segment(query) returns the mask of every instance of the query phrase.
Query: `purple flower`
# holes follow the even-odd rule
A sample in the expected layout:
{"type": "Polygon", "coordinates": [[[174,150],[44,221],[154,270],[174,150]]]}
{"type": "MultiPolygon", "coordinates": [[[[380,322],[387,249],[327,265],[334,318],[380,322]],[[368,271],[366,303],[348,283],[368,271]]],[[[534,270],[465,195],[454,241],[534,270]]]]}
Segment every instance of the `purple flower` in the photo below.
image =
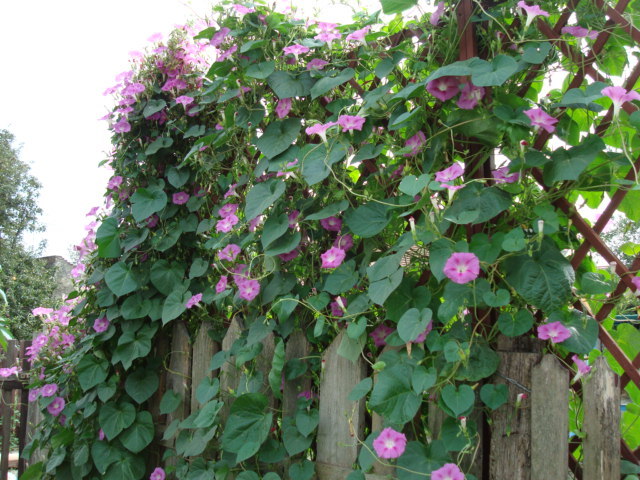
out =
{"type": "Polygon", "coordinates": [[[177,192],[179,193],[174,193],[172,196],[172,202],[177,205],[181,205],[186,204],[190,197],[188,193],[184,192],[177,192]]]}
{"type": "Polygon", "coordinates": [[[293,210],[288,216],[288,224],[289,228],[295,228],[298,224],[298,218],[300,214],[300,210],[293,210]]]}
{"type": "Polygon", "coordinates": [[[343,132],[346,132],[352,130],[356,130],[361,131],[364,124],[366,120],[364,117],[356,116],[344,115],[339,116],[337,124],[341,127],[343,132]]]}
{"type": "Polygon", "coordinates": [[[320,224],[325,230],[330,231],[338,232],[341,230],[342,222],[340,219],[334,216],[333,216],[320,220],[320,224]]]}
{"type": "Polygon", "coordinates": [[[345,251],[345,252],[349,250],[353,245],[353,238],[351,234],[346,234],[344,235],[338,235],[335,240],[333,246],[341,249],[345,251]]]}
{"type": "Polygon", "coordinates": [[[228,278],[225,274],[223,277],[222,275],[220,279],[217,283],[215,288],[216,292],[217,293],[221,293],[225,290],[226,290],[228,283],[228,278]]]}
{"type": "Polygon", "coordinates": [[[407,441],[405,435],[388,427],[383,430],[373,441],[373,446],[377,456],[384,459],[398,458],[404,453],[407,441]]]}
{"type": "Polygon", "coordinates": [[[315,58],[308,62],[306,66],[307,71],[308,70],[322,70],[328,63],[327,61],[317,58],[315,58]]]}
{"type": "Polygon", "coordinates": [[[586,37],[594,40],[598,37],[599,32],[592,30],[590,30],[580,26],[566,26],[561,29],[561,34],[568,34],[573,36],[577,38],[584,38],[586,37]]]}
{"type": "Polygon", "coordinates": [[[578,369],[578,375],[581,376],[588,374],[591,370],[591,366],[590,366],[584,361],[574,354],[572,357],[572,359],[576,365],[578,369]]]}
{"type": "Polygon", "coordinates": [[[337,30],[338,26],[339,25],[335,23],[323,22],[318,22],[317,25],[319,31],[323,33],[327,33],[332,32],[337,30]]]}
{"type": "Polygon", "coordinates": [[[221,217],[225,218],[236,213],[237,210],[239,205],[233,203],[229,203],[220,208],[218,212],[221,217]]]}
{"type": "Polygon", "coordinates": [[[441,182],[447,182],[452,181],[456,179],[461,176],[464,172],[463,167],[458,163],[454,163],[453,165],[436,173],[435,180],[441,182]]]}
{"type": "Polygon", "coordinates": [[[180,96],[175,99],[176,103],[177,104],[181,104],[186,107],[188,105],[194,102],[194,98],[186,95],[181,95],[183,96],[180,96]]]}
{"type": "Polygon", "coordinates": [[[322,261],[322,268],[335,268],[339,267],[342,263],[346,255],[345,251],[336,247],[332,247],[320,256],[322,261]]]}
{"type": "Polygon", "coordinates": [[[298,55],[306,53],[310,51],[311,50],[307,47],[299,44],[296,44],[285,47],[284,47],[283,51],[285,55],[291,54],[295,56],[297,59],[298,55]]]}
{"type": "Polygon", "coordinates": [[[146,219],[146,223],[147,227],[151,228],[155,228],[157,225],[159,221],[159,219],[158,215],[154,214],[146,219]]]}
{"type": "Polygon", "coordinates": [[[221,62],[226,60],[230,58],[237,50],[238,49],[237,45],[234,45],[227,50],[219,54],[215,61],[217,62],[221,62]]]}
{"type": "Polygon", "coordinates": [[[634,286],[636,290],[636,295],[640,294],[640,277],[633,277],[632,276],[631,281],[634,286]]]}
{"type": "Polygon", "coordinates": [[[308,135],[318,134],[326,144],[327,139],[326,138],[326,130],[338,124],[338,122],[329,122],[325,124],[318,123],[306,128],[304,132],[308,135]]]}
{"type": "Polygon", "coordinates": [[[36,389],[38,388],[29,390],[28,398],[28,402],[30,402],[30,403],[35,401],[39,398],[40,394],[40,389],[36,389]]]}
{"type": "Polygon", "coordinates": [[[238,217],[234,215],[230,215],[223,218],[216,223],[216,232],[222,232],[227,233],[231,231],[233,227],[239,222],[238,217]]]}
{"type": "Polygon", "coordinates": [[[40,388],[40,394],[44,397],[50,397],[57,393],[58,389],[58,385],[54,383],[50,384],[47,384],[40,388]]]}
{"type": "MultiPolygon", "coordinates": [[[[247,7],[243,5],[239,4],[233,4],[233,8],[235,9],[238,14],[245,15],[257,11],[253,8],[247,7]]],[[[159,479],[162,480],[164,479],[159,479]]]]}
{"type": "Polygon", "coordinates": [[[123,177],[121,176],[113,176],[109,181],[107,185],[107,189],[115,191],[116,190],[117,190],[122,183],[123,181],[123,177]]]}
{"type": "Polygon", "coordinates": [[[458,466],[452,463],[449,463],[438,469],[431,472],[431,480],[465,480],[465,476],[459,468],[458,466]]]}
{"type": "Polygon", "coordinates": [[[105,317],[99,317],[94,320],[93,328],[97,333],[101,333],[106,331],[108,328],[110,324],[109,320],[105,317]]]}
{"type": "Polygon", "coordinates": [[[44,315],[48,315],[53,312],[53,308],[38,307],[34,309],[33,309],[31,313],[35,316],[44,315]]]}
{"type": "Polygon", "coordinates": [[[485,92],[484,87],[476,87],[470,83],[466,83],[461,91],[460,96],[457,103],[457,106],[462,109],[473,109],[484,96],[485,92]]]}
{"type": "Polygon", "coordinates": [[[423,147],[426,142],[426,137],[422,131],[418,131],[415,135],[411,137],[406,141],[405,146],[407,148],[411,147],[411,152],[403,154],[405,157],[414,156],[418,154],[423,147]]]}
{"type": "Polygon", "coordinates": [[[345,297],[341,296],[337,296],[334,301],[330,303],[330,307],[331,313],[334,317],[342,317],[346,310],[347,301],[345,297]]]}
{"type": "Polygon", "coordinates": [[[509,175],[509,166],[504,166],[506,167],[501,167],[491,172],[496,184],[503,183],[513,183],[517,181],[520,177],[519,171],[509,175]]]}
{"type": "Polygon", "coordinates": [[[443,273],[451,280],[455,283],[464,284],[474,280],[478,277],[480,270],[479,258],[474,253],[458,252],[454,252],[447,260],[443,269],[443,273]]]}
{"type": "Polygon", "coordinates": [[[426,87],[426,90],[432,95],[443,102],[454,97],[459,91],[459,83],[457,77],[449,76],[444,76],[429,82],[426,87]]]}
{"type": "Polygon", "coordinates": [[[299,250],[296,248],[291,251],[286,253],[280,254],[278,254],[278,256],[282,261],[287,262],[292,260],[298,257],[299,255],[299,250]]]}
{"type": "Polygon", "coordinates": [[[158,467],[154,469],[149,478],[149,480],[165,480],[166,476],[165,471],[160,467],[158,467]]]}
{"type": "Polygon", "coordinates": [[[131,126],[127,120],[126,118],[122,117],[113,125],[113,129],[115,133],[125,133],[130,131],[131,130],[131,126]]]}
{"type": "Polygon", "coordinates": [[[535,109],[530,109],[523,112],[531,121],[531,125],[537,128],[540,127],[547,131],[548,133],[552,133],[555,129],[555,125],[559,120],[549,115],[541,109],[537,108],[535,109]]]}
{"type": "Polygon", "coordinates": [[[187,301],[186,305],[185,305],[187,309],[189,309],[199,304],[202,299],[202,293],[199,293],[194,295],[187,301]]]}
{"type": "Polygon", "coordinates": [[[219,47],[223,42],[226,36],[230,33],[230,29],[226,27],[224,27],[221,29],[213,35],[211,39],[210,44],[215,47],[219,47]]]}
{"type": "Polygon", "coordinates": [[[234,261],[239,253],[240,253],[241,249],[238,245],[234,244],[229,244],[218,253],[219,258],[223,260],[234,261]]]}
{"type": "Polygon", "coordinates": [[[423,343],[426,339],[427,335],[429,334],[433,327],[433,320],[430,320],[427,326],[424,331],[417,336],[413,341],[411,342],[416,344],[423,343]]]}
{"type": "Polygon", "coordinates": [[[533,20],[536,16],[542,16],[549,17],[549,13],[541,9],[538,5],[534,5],[530,6],[525,3],[524,0],[520,0],[517,5],[520,8],[524,11],[527,17],[525,25],[525,31],[529,26],[533,20]]]}
{"type": "Polygon", "coordinates": [[[11,376],[14,375],[18,375],[19,371],[19,370],[17,366],[13,366],[13,367],[4,368],[0,368],[0,377],[6,378],[11,376]]]}
{"type": "Polygon", "coordinates": [[[341,38],[341,34],[338,32],[324,32],[315,36],[314,39],[327,43],[330,45],[331,44],[333,40],[337,40],[341,38]]]}
{"type": "Polygon", "coordinates": [[[48,405],[47,409],[49,413],[55,417],[59,415],[64,409],[66,404],[65,400],[61,397],[57,397],[48,405]]]}
{"type": "Polygon", "coordinates": [[[260,285],[258,281],[254,279],[245,279],[241,281],[236,280],[236,283],[238,286],[239,297],[247,301],[251,301],[259,294],[260,290],[260,285]]]}
{"type": "Polygon", "coordinates": [[[630,101],[635,100],[640,100],[640,94],[634,90],[626,91],[623,87],[615,86],[610,86],[602,89],[601,93],[606,96],[612,100],[614,109],[613,114],[614,118],[617,118],[620,109],[623,104],[630,101]]]}
{"type": "Polygon", "coordinates": [[[281,119],[286,117],[289,113],[292,107],[292,101],[290,97],[285,99],[281,99],[276,106],[275,111],[277,116],[281,119]]]}
{"type": "Polygon", "coordinates": [[[346,38],[347,41],[365,42],[365,35],[369,32],[371,27],[367,26],[363,28],[355,31],[348,35],[346,38]]]}
{"type": "Polygon", "coordinates": [[[571,336],[571,331],[567,328],[561,323],[561,322],[557,321],[537,326],[538,334],[538,338],[544,340],[551,340],[552,343],[560,343],[567,339],[571,336]]]}
{"type": "Polygon", "coordinates": [[[375,346],[377,347],[386,346],[386,337],[395,330],[384,324],[379,324],[369,335],[373,340],[375,346]]]}
{"type": "Polygon", "coordinates": [[[248,230],[251,232],[255,232],[257,228],[262,221],[263,219],[263,215],[260,215],[250,220],[248,226],[248,230]]]}
{"type": "Polygon", "coordinates": [[[441,1],[436,5],[436,9],[432,14],[429,20],[429,21],[432,26],[437,26],[443,13],[444,13],[444,3],[445,2],[441,1]]]}

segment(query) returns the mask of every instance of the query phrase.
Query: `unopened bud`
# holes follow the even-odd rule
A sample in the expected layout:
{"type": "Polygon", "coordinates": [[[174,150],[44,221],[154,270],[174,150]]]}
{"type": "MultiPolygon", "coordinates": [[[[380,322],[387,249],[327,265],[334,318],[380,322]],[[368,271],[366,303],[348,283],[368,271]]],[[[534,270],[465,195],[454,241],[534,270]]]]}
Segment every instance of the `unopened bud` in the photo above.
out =
{"type": "Polygon", "coordinates": [[[519,393],[517,396],[516,403],[516,407],[518,407],[521,405],[522,401],[526,399],[527,398],[527,394],[525,393],[519,393]]]}
{"type": "Polygon", "coordinates": [[[539,219],[537,222],[538,232],[539,235],[543,235],[544,233],[544,221],[543,219],[539,219]]]}

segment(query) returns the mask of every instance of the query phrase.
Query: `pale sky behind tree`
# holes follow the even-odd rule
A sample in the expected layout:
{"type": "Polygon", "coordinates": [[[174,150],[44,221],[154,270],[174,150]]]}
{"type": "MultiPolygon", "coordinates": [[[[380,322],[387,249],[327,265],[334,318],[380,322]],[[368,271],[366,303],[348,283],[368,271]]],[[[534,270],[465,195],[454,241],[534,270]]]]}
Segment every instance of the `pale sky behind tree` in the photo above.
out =
{"type": "MultiPolygon", "coordinates": [[[[143,49],[149,45],[148,38],[157,31],[166,37],[175,25],[186,23],[188,19],[204,18],[216,0],[111,0],[104,2],[81,0],[0,0],[0,57],[3,61],[3,72],[0,76],[0,129],[7,129],[16,136],[16,147],[21,145],[21,159],[30,165],[32,173],[42,184],[39,203],[43,211],[41,221],[47,230],[42,234],[25,237],[28,246],[37,246],[42,239],[48,241],[43,255],[58,255],[69,258],[73,245],[80,243],[86,234],[84,227],[92,220],[85,215],[92,207],[102,205],[110,171],[97,165],[107,157],[110,149],[110,134],[107,123],[100,120],[113,104],[110,96],[103,96],[103,92],[115,83],[115,76],[129,69],[129,52],[143,49]]],[[[346,23],[351,20],[351,9],[344,5],[331,5],[329,1],[301,0],[295,2],[299,17],[346,23]]],[[[367,5],[370,12],[380,8],[377,0],[349,1],[350,6],[367,5]]],[[[432,2],[421,1],[423,8],[432,2]]],[[[279,1],[278,5],[286,5],[290,2],[279,1]]]]}

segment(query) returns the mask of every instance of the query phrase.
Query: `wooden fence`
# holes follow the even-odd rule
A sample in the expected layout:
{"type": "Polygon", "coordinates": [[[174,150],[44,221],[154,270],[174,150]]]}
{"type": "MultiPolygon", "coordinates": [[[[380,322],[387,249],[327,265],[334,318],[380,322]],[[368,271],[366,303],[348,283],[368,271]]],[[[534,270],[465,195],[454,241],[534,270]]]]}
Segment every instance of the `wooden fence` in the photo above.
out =
{"type": "MultiPolygon", "coordinates": [[[[509,402],[491,413],[490,441],[470,468],[479,480],[546,479],[561,479],[581,478],[587,480],[620,479],[620,393],[619,378],[610,370],[604,357],[599,357],[582,389],[584,412],[583,430],[582,467],[579,473],[569,471],[569,413],[570,373],[554,355],[501,351],[501,364],[491,383],[505,383],[509,390],[509,402]],[[527,393],[517,407],[519,393],[527,393]]],[[[323,355],[323,370],[319,392],[319,422],[315,447],[316,476],[318,480],[336,480],[346,478],[357,459],[365,433],[381,429],[382,419],[375,414],[367,414],[364,400],[353,402],[347,398],[354,386],[367,376],[366,364],[361,357],[355,364],[337,354],[344,333],[336,338],[323,355]]],[[[164,382],[165,389],[172,389],[187,399],[180,410],[168,416],[166,426],[176,419],[183,419],[199,406],[195,389],[205,376],[218,376],[222,397],[231,400],[229,393],[237,391],[242,375],[231,360],[214,372],[210,372],[210,360],[220,349],[228,351],[242,333],[241,320],[233,320],[221,345],[209,339],[206,324],[191,343],[185,324],[178,322],[174,325],[172,342],[168,351],[170,372],[164,382]]],[[[268,396],[270,408],[282,408],[284,416],[294,415],[298,393],[311,387],[310,378],[300,378],[284,384],[282,401],[272,397],[267,379],[274,351],[274,335],[270,334],[262,340],[263,347],[256,364],[263,377],[261,392],[268,396]]],[[[307,357],[310,348],[302,332],[295,332],[286,341],[286,360],[307,357]]],[[[395,468],[376,463],[366,480],[379,480],[394,478],[395,468]]],[[[437,432],[443,416],[434,415],[430,420],[430,429],[437,432]]],[[[222,417],[228,416],[229,404],[219,412],[222,417]]],[[[479,422],[481,428],[488,429],[488,422],[479,422]]],[[[170,440],[163,446],[172,447],[170,440]]]]}
{"type": "Polygon", "coordinates": [[[9,340],[7,350],[0,362],[0,367],[5,368],[20,366],[22,372],[18,375],[0,379],[2,401],[0,405],[0,420],[2,424],[0,428],[1,437],[0,448],[0,480],[7,480],[10,470],[15,468],[18,472],[18,476],[22,474],[26,467],[26,460],[19,455],[25,447],[28,422],[28,392],[27,388],[29,364],[25,357],[26,348],[32,343],[28,341],[9,340]]]}

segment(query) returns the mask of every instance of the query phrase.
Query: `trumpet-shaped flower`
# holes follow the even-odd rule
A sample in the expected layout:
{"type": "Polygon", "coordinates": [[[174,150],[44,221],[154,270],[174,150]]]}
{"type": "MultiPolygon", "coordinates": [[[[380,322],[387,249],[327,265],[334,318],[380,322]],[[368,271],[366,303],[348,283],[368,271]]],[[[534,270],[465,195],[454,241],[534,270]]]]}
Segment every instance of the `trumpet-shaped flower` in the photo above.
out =
{"type": "Polygon", "coordinates": [[[549,17],[549,13],[541,9],[538,5],[534,5],[530,6],[525,3],[524,0],[520,0],[517,5],[520,8],[525,12],[526,16],[525,31],[532,22],[536,16],[542,16],[549,17]]]}
{"type": "Polygon", "coordinates": [[[166,476],[165,471],[160,467],[158,467],[154,469],[149,478],[149,480],[165,480],[166,476]]]}
{"type": "Polygon", "coordinates": [[[318,134],[326,144],[327,139],[326,136],[326,130],[338,124],[338,122],[329,122],[325,124],[318,123],[306,128],[304,132],[308,135],[318,134]]]}
{"type": "Polygon", "coordinates": [[[560,322],[556,321],[538,326],[537,328],[538,332],[538,338],[544,340],[549,340],[553,343],[560,343],[567,339],[571,336],[571,331],[560,322]]]}
{"type": "Polygon", "coordinates": [[[235,214],[237,210],[239,205],[234,203],[228,203],[230,204],[226,204],[220,208],[218,212],[221,217],[224,218],[235,214]]]}
{"type": "Polygon", "coordinates": [[[443,13],[444,13],[444,1],[440,1],[436,6],[436,10],[432,13],[430,18],[429,21],[432,26],[437,26],[443,13]]]}
{"type": "Polygon", "coordinates": [[[559,120],[549,115],[545,112],[538,108],[534,109],[530,109],[523,112],[531,121],[531,125],[537,128],[540,127],[547,131],[548,133],[552,133],[555,129],[555,125],[559,120]]]}
{"type": "Polygon", "coordinates": [[[337,124],[341,127],[343,132],[354,130],[361,131],[366,120],[364,117],[358,116],[344,115],[339,116],[337,124]]]}
{"type": "Polygon", "coordinates": [[[474,108],[484,96],[485,92],[484,87],[476,87],[470,83],[466,83],[461,91],[460,96],[457,102],[457,106],[462,109],[467,109],[469,110],[474,108]]]}
{"type": "Polygon", "coordinates": [[[174,193],[172,196],[172,202],[177,205],[181,205],[186,204],[190,197],[188,193],[184,192],[177,192],[179,193],[174,193]]]}
{"type": "Polygon", "coordinates": [[[403,154],[405,157],[417,155],[422,149],[426,142],[426,137],[422,131],[418,131],[416,134],[408,139],[405,144],[405,147],[411,148],[411,152],[403,154]]]}
{"type": "Polygon", "coordinates": [[[431,81],[426,85],[426,90],[432,95],[443,102],[452,98],[459,92],[459,83],[457,77],[449,76],[444,76],[431,81]]]}
{"type": "Polygon", "coordinates": [[[509,167],[505,166],[506,167],[501,167],[491,172],[496,184],[497,183],[512,183],[517,182],[520,177],[519,171],[509,175],[509,167]]]}
{"type": "Polygon", "coordinates": [[[388,326],[384,324],[379,324],[369,335],[373,341],[375,346],[377,347],[386,346],[386,337],[394,331],[393,329],[388,326]]]}
{"type": "Polygon", "coordinates": [[[370,31],[371,26],[367,26],[363,28],[355,31],[348,35],[346,38],[347,41],[353,41],[360,42],[364,43],[366,34],[370,31]]]}
{"type": "Polygon", "coordinates": [[[373,446],[377,456],[384,459],[398,458],[404,453],[407,441],[405,435],[389,427],[387,427],[374,439],[373,446]]]}
{"type": "Polygon", "coordinates": [[[330,231],[339,232],[342,226],[342,222],[338,217],[333,216],[320,220],[320,224],[325,230],[330,231]]]}
{"type": "Polygon", "coordinates": [[[213,35],[211,39],[210,44],[215,47],[219,47],[224,41],[224,40],[231,30],[227,27],[224,27],[221,29],[213,35]]]}
{"type": "Polygon", "coordinates": [[[108,319],[105,317],[100,317],[94,320],[93,328],[95,332],[100,333],[105,332],[108,328],[110,323],[108,319]]]}
{"type": "Polygon", "coordinates": [[[218,293],[222,293],[227,287],[228,283],[228,277],[224,274],[219,280],[216,285],[215,289],[217,294],[218,293]]]}
{"type": "Polygon", "coordinates": [[[189,309],[199,304],[202,299],[202,293],[200,293],[193,295],[186,303],[186,308],[189,309]]]}
{"type": "Polygon", "coordinates": [[[462,165],[458,163],[454,163],[453,165],[436,173],[435,180],[441,182],[447,182],[452,181],[456,179],[461,176],[464,172],[462,165]]]}
{"type": "Polygon", "coordinates": [[[53,416],[58,416],[64,409],[66,404],[65,400],[61,397],[57,397],[48,405],[47,409],[49,413],[53,416]]]}
{"type": "Polygon", "coordinates": [[[307,71],[308,70],[322,70],[328,63],[327,61],[317,58],[315,58],[308,62],[306,66],[307,71]]]}
{"type": "Polygon", "coordinates": [[[260,285],[258,281],[254,279],[242,279],[242,281],[236,280],[237,285],[240,298],[250,301],[254,299],[258,295],[260,291],[260,285]]]}
{"type": "Polygon", "coordinates": [[[588,365],[585,361],[581,359],[576,355],[574,354],[572,357],[573,362],[575,363],[578,369],[578,375],[581,376],[588,374],[591,370],[591,366],[588,365]]]}
{"type": "Polygon", "coordinates": [[[460,252],[454,252],[447,260],[443,269],[443,273],[451,280],[455,283],[464,284],[474,280],[478,277],[480,270],[479,258],[474,253],[460,252]]]}
{"type": "Polygon", "coordinates": [[[238,245],[234,244],[229,244],[220,251],[218,255],[221,260],[234,261],[239,253],[240,253],[241,249],[238,245]]]}
{"type": "Polygon", "coordinates": [[[275,111],[276,115],[281,119],[286,117],[289,113],[292,107],[292,101],[290,97],[286,99],[281,99],[276,106],[275,111]]]}
{"type": "Polygon", "coordinates": [[[431,480],[464,480],[465,476],[456,464],[449,463],[438,469],[431,472],[431,480]]]}
{"type": "Polygon", "coordinates": [[[573,36],[577,38],[589,38],[595,40],[599,33],[598,31],[590,30],[586,28],[579,26],[566,26],[561,29],[561,34],[568,34],[573,36]]]}
{"type": "Polygon", "coordinates": [[[340,248],[332,247],[325,252],[326,253],[321,254],[322,268],[335,268],[339,267],[342,263],[346,255],[345,251],[340,248]]]}
{"type": "Polygon", "coordinates": [[[311,50],[307,47],[299,44],[293,44],[295,45],[286,46],[283,50],[284,54],[290,54],[294,55],[297,59],[298,55],[305,54],[303,53],[307,53],[311,50]]]}
{"type": "Polygon", "coordinates": [[[620,109],[624,103],[634,100],[640,100],[640,93],[633,90],[627,91],[622,87],[616,86],[609,86],[602,89],[601,93],[611,99],[613,103],[613,114],[614,118],[618,117],[620,109]]]}

